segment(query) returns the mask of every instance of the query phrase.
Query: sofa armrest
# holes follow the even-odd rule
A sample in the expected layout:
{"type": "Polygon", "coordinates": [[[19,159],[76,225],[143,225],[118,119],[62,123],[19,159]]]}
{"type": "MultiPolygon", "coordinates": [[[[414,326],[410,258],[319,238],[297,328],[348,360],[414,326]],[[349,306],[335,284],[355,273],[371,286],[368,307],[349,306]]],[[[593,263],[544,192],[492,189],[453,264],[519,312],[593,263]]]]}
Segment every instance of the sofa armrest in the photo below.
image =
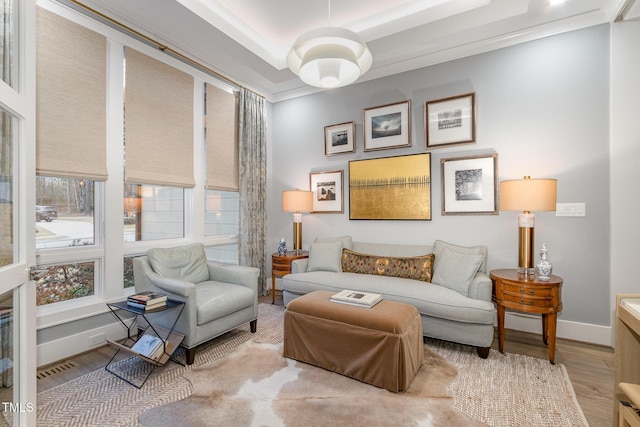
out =
{"type": "Polygon", "coordinates": [[[308,258],[303,258],[301,259],[293,260],[291,264],[291,273],[302,273],[306,272],[308,264],[308,258]]]}
{"type": "Polygon", "coordinates": [[[470,285],[469,290],[469,297],[476,299],[490,302],[492,299],[492,282],[489,276],[482,272],[478,272],[470,285]]]}
{"type": "Polygon", "coordinates": [[[260,270],[254,267],[223,264],[212,262],[207,262],[210,280],[235,284],[247,287],[253,290],[257,296],[258,290],[258,281],[260,270]]]}

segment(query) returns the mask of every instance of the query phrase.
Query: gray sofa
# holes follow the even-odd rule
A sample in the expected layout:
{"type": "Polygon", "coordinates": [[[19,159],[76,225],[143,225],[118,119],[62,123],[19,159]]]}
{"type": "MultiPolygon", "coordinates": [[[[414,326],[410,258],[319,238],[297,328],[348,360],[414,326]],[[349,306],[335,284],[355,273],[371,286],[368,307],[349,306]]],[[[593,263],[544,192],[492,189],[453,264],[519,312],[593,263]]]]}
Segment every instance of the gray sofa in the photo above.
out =
{"type": "Polygon", "coordinates": [[[308,259],[295,260],[292,264],[292,273],[282,278],[284,306],[294,299],[307,293],[318,290],[338,292],[344,289],[377,293],[382,295],[384,299],[410,304],[417,308],[421,316],[424,336],[475,346],[480,357],[487,358],[493,339],[496,310],[492,301],[492,283],[486,272],[487,246],[464,247],[437,240],[433,246],[367,243],[354,241],[348,236],[318,239],[310,246],[310,255],[308,259]],[[432,276],[429,280],[380,275],[381,272],[366,274],[343,271],[342,266],[346,255],[353,255],[350,251],[382,257],[386,263],[390,257],[400,261],[428,254],[434,254],[432,276]]]}

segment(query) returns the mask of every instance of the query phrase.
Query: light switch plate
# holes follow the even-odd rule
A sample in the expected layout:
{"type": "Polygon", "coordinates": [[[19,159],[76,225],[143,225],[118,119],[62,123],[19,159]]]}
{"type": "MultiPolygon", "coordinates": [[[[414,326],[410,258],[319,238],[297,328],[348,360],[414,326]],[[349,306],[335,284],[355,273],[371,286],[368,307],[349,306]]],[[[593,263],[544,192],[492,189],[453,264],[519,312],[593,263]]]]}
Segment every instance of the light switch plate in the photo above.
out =
{"type": "Polygon", "coordinates": [[[586,216],[586,203],[556,203],[556,216],[582,217],[586,216]]]}

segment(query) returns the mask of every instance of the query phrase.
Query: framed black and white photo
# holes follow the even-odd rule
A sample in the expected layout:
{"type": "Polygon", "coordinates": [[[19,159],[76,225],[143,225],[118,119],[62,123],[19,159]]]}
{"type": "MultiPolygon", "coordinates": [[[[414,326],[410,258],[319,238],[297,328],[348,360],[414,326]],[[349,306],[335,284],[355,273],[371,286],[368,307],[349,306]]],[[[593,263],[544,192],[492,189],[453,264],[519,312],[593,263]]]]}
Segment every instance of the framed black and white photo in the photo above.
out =
{"type": "Polygon", "coordinates": [[[402,102],[364,109],[363,125],[364,143],[364,151],[370,151],[411,146],[411,137],[410,133],[411,125],[410,112],[411,114],[410,99],[402,102]]]}
{"type": "Polygon", "coordinates": [[[343,170],[335,170],[337,171],[310,172],[310,188],[313,193],[313,209],[312,213],[344,213],[343,202],[343,170]]]}
{"type": "Polygon", "coordinates": [[[324,134],[325,144],[325,155],[331,155],[343,153],[355,152],[354,136],[355,134],[355,126],[353,121],[344,123],[326,126],[324,127],[325,136],[324,134]]]}
{"type": "Polygon", "coordinates": [[[469,143],[475,142],[475,92],[463,95],[425,102],[424,115],[425,137],[425,145],[427,149],[458,144],[469,143]]]}
{"type": "Polygon", "coordinates": [[[441,159],[442,199],[442,215],[489,214],[498,214],[498,200],[497,191],[498,185],[497,162],[498,155],[495,153],[486,155],[441,159]]]}

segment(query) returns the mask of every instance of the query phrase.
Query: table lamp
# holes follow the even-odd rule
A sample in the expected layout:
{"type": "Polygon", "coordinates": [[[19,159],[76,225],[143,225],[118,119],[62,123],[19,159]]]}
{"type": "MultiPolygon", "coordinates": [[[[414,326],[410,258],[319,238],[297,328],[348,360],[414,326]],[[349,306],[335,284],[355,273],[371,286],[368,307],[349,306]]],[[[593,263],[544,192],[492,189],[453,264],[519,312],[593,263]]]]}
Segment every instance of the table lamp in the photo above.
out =
{"type": "Polygon", "coordinates": [[[556,211],[557,179],[532,179],[527,175],[523,179],[502,181],[500,185],[500,211],[522,211],[518,218],[519,238],[518,273],[525,274],[535,274],[535,265],[533,261],[534,253],[534,235],[535,215],[532,211],[556,211]]]}
{"type": "Polygon", "coordinates": [[[293,249],[297,251],[301,250],[302,246],[302,212],[311,212],[313,209],[313,192],[297,189],[295,190],[282,191],[282,211],[287,212],[293,212],[293,249]]]}

